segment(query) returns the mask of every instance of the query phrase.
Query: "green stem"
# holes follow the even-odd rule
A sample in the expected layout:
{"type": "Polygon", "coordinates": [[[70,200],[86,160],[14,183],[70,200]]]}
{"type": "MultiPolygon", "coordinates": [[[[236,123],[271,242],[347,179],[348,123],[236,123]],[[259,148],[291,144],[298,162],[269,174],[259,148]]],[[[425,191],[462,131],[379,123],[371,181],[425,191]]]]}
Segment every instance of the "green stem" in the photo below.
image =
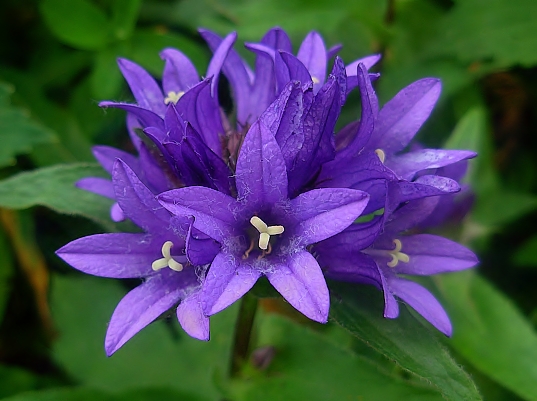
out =
{"type": "Polygon", "coordinates": [[[247,360],[249,355],[251,335],[258,302],[257,298],[248,293],[241,298],[240,308],[235,327],[234,339],[229,371],[230,377],[237,377],[241,371],[242,367],[247,360]]]}

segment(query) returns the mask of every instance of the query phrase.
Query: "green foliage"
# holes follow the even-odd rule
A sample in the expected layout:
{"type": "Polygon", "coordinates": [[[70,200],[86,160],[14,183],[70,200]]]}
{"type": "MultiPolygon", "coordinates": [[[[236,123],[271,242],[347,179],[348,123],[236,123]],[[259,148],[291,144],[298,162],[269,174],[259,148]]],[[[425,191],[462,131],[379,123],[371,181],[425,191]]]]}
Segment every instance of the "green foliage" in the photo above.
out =
{"type": "Polygon", "coordinates": [[[180,393],[163,388],[143,388],[131,391],[119,393],[109,393],[85,387],[70,388],[56,389],[42,391],[29,392],[4,399],[7,401],[55,401],[59,400],[66,401],[144,401],[162,400],[171,401],[202,401],[202,399],[186,394],[180,393]]]}
{"type": "Polygon", "coordinates": [[[56,137],[52,131],[46,127],[33,121],[24,110],[14,107],[9,104],[9,96],[13,91],[12,87],[0,82],[0,128],[2,143],[0,150],[0,167],[3,167],[15,164],[15,156],[21,154],[29,153],[35,146],[45,143],[57,141],[56,137]]]}
{"type": "Polygon", "coordinates": [[[89,0],[43,0],[40,4],[41,11],[48,27],[59,40],[76,48],[88,50],[95,50],[101,48],[106,45],[109,40],[110,32],[110,26],[106,14],[89,0]]]}
{"type": "Polygon", "coordinates": [[[379,401],[400,399],[418,401],[442,400],[441,396],[424,383],[408,381],[397,375],[395,371],[387,371],[363,356],[332,342],[325,336],[280,317],[270,315],[262,317],[258,328],[259,334],[257,347],[274,347],[275,355],[266,371],[255,371],[249,376],[232,384],[229,398],[240,400],[252,400],[267,401],[303,399],[314,401],[356,399],[379,401]]]}
{"type": "Polygon", "coordinates": [[[537,56],[533,50],[537,47],[537,39],[534,34],[535,28],[535,15],[537,15],[537,3],[532,0],[468,0],[466,1],[459,1],[447,15],[440,28],[443,32],[443,38],[437,43],[436,52],[445,55],[454,55],[462,61],[468,63],[475,61],[490,63],[497,68],[509,67],[517,64],[528,67],[537,64],[537,56]]]}
{"type": "Polygon", "coordinates": [[[435,280],[444,299],[455,329],[451,344],[460,354],[480,370],[526,400],[537,400],[537,363],[537,333],[509,300],[485,280],[473,272],[460,272],[460,273],[441,276],[435,280]]]}
{"type": "Polygon", "coordinates": [[[15,209],[25,209],[37,205],[46,206],[60,213],[75,214],[90,218],[106,226],[111,227],[108,210],[113,202],[105,198],[75,187],[75,182],[87,176],[107,177],[102,168],[92,164],[71,164],[54,166],[18,174],[10,178],[0,181],[0,207],[15,209]]]}
{"type": "Polygon", "coordinates": [[[529,267],[537,267],[537,236],[530,237],[530,239],[523,243],[514,255],[513,261],[516,265],[520,266],[529,267]]]}
{"type": "Polygon", "coordinates": [[[358,292],[354,286],[346,285],[339,285],[335,290],[333,285],[333,299],[331,309],[331,315],[337,322],[359,339],[394,362],[403,369],[417,376],[437,388],[447,400],[481,400],[480,395],[469,377],[452,358],[449,353],[436,339],[432,332],[419,324],[405,309],[401,308],[400,316],[395,320],[384,319],[382,315],[383,307],[380,293],[371,288],[361,288],[358,292]]]}
{"type": "Polygon", "coordinates": [[[70,278],[55,277],[53,282],[52,307],[53,316],[61,330],[61,336],[53,349],[55,357],[70,374],[80,382],[99,389],[109,391],[126,391],[142,386],[158,386],[172,388],[183,392],[195,394],[210,399],[215,399],[218,395],[212,381],[215,370],[224,370],[234,318],[234,308],[216,316],[211,320],[213,333],[210,342],[206,343],[192,339],[182,332],[175,321],[171,326],[162,321],[155,322],[137,335],[110,358],[106,357],[103,346],[107,324],[117,303],[126,292],[116,281],[87,277],[70,278]]]}

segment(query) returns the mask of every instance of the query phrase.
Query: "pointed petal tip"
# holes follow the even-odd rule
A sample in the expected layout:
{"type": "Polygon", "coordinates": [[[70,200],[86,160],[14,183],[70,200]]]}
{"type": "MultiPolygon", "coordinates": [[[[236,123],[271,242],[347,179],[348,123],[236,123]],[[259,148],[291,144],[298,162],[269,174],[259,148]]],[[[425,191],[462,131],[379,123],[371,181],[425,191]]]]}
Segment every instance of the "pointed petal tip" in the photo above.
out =
{"type": "Polygon", "coordinates": [[[176,310],[176,315],[179,322],[184,331],[190,336],[201,341],[209,341],[210,337],[209,322],[209,318],[204,315],[197,295],[194,295],[183,300],[178,306],[176,310]]]}

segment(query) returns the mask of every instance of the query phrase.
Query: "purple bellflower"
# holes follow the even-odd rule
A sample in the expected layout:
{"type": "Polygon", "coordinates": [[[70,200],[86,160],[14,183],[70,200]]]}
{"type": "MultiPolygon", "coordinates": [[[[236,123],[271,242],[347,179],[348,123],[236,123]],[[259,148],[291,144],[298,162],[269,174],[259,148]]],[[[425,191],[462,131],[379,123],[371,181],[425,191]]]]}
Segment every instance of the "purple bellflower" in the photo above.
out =
{"type": "Polygon", "coordinates": [[[407,203],[389,216],[377,216],[369,222],[356,224],[350,229],[320,243],[316,247],[318,257],[327,277],[336,280],[369,284],[375,285],[384,292],[385,305],[384,316],[388,318],[396,318],[399,313],[399,306],[394,296],[398,297],[412,307],[441,332],[448,336],[452,334],[451,323],[444,309],[428,290],[404,276],[417,275],[430,275],[456,271],[475,266],[478,261],[476,257],[470,250],[452,241],[435,235],[425,234],[406,234],[412,229],[419,225],[436,207],[440,198],[436,196],[419,199],[407,203]],[[359,244],[355,247],[349,246],[352,242],[359,244]],[[379,226],[383,226],[383,231],[379,234],[379,226]]]}
{"type": "Polygon", "coordinates": [[[478,263],[474,254],[459,244],[434,235],[414,233],[433,222],[439,206],[451,204],[466,163],[476,153],[456,150],[424,149],[411,141],[429,116],[440,94],[440,81],[428,77],[406,87],[381,109],[371,82],[379,77],[367,71],[380,57],[373,55],[346,65],[336,54],[340,47],[327,50],[318,32],[309,33],[294,56],[288,34],[275,27],[258,43],[245,44],[257,56],[253,71],[232,47],[236,39],[234,32],[223,39],[208,30],[200,31],[214,54],[205,79],[200,80],[192,64],[182,53],[168,48],[161,54],[165,61],[162,88],[142,67],[123,59],[119,64],[135,98],[136,104],[104,102],[100,105],[126,110],[129,131],[139,157],[109,147],[95,147],[94,155],[112,176],[112,181],[87,177],[77,185],[117,201],[112,214],[115,221],[126,216],[144,231],[138,234],[101,234],[78,239],[58,250],[58,255],[75,268],[96,276],[143,279],[143,283],[124,297],[114,313],[106,338],[106,351],[110,355],[147,324],[175,306],[178,320],[188,334],[203,341],[209,339],[209,317],[240,299],[263,275],[293,307],[314,321],[327,322],[329,310],[329,291],[325,278],[373,285],[384,292],[386,318],[398,316],[398,298],[407,303],[444,334],[451,335],[451,324],[442,307],[429,291],[407,277],[467,269],[478,263]],[[230,123],[218,104],[217,85],[220,71],[227,76],[235,99],[236,126],[230,123]],[[350,123],[335,134],[336,123],[350,91],[358,88],[362,104],[360,120],[350,123]],[[373,219],[364,223],[358,217],[371,214],[373,219]],[[335,58],[330,74],[327,67],[330,58],[335,58]]]}
{"type": "MultiPolygon", "coordinates": [[[[251,125],[277,97],[285,87],[289,81],[298,80],[304,85],[311,86],[315,94],[321,89],[326,79],[328,60],[337,54],[341,46],[336,46],[327,50],[320,34],[314,31],[310,32],[301,44],[296,57],[292,53],[292,46],[291,41],[286,32],[280,28],[273,28],[266,33],[259,43],[246,43],[245,47],[256,54],[255,73],[235,50],[231,49],[222,69],[231,84],[237,105],[237,121],[239,128],[251,125]]],[[[380,59],[380,55],[373,55],[354,61],[346,67],[347,92],[351,90],[357,86],[356,69],[359,63],[364,64],[368,70],[380,59]]],[[[199,31],[215,54],[225,41],[213,32],[204,29],[199,31]]]]}
{"type": "MultiPolygon", "coordinates": [[[[115,310],[108,327],[105,343],[105,348],[108,355],[112,354],[135,334],[162,314],[178,304],[177,317],[185,331],[193,337],[203,340],[209,339],[209,322],[201,310],[198,296],[204,270],[189,265],[185,256],[185,248],[188,234],[192,229],[189,219],[174,217],[158,203],[153,194],[138,178],[125,162],[118,160],[114,165],[112,174],[116,200],[126,216],[142,229],[145,233],[121,233],[99,234],[78,239],[66,245],[57,251],[58,256],[80,271],[97,276],[115,278],[143,278],[144,282],[125,296],[115,310]]],[[[212,244],[206,243],[206,247],[212,250],[212,244]]]]}
{"type": "Polygon", "coordinates": [[[237,199],[205,187],[187,187],[162,193],[158,197],[163,206],[177,216],[194,216],[193,226],[222,245],[212,262],[201,290],[202,307],[205,314],[209,316],[227,307],[245,294],[255,283],[260,276],[264,275],[289,303],[312,320],[325,323],[328,319],[329,293],[321,270],[315,258],[307,251],[306,247],[339,233],[355,221],[367,204],[368,196],[365,192],[344,188],[318,189],[302,193],[293,199],[289,199],[287,173],[282,152],[269,128],[260,119],[250,129],[245,138],[237,163],[236,173],[237,199]]]}
{"type": "MultiPolygon", "coordinates": [[[[132,168],[145,185],[155,194],[182,186],[181,178],[168,163],[173,160],[160,145],[166,139],[165,130],[165,116],[170,104],[176,105],[181,119],[186,119],[195,130],[204,137],[204,144],[210,147],[213,152],[220,154],[221,150],[219,138],[224,132],[215,93],[218,83],[219,73],[230,49],[238,36],[233,33],[223,39],[214,53],[206,73],[207,78],[201,81],[193,63],[179,50],[168,48],[163,50],[160,55],[165,62],[162,81],[162,88],[148,72],[136,63],[122,58],[118,59],[118,65],[134,96],[136,104],[105,101],[100,103],[100,107],[111,107],[123,109],[128,112],[127,125],[130,136],[139,156],[136,157],[124,151],[106,146],[97,146],[93,148],[94,156],[108,173],[112,174],[112,169],[116,158],[120,158],[132,168]],[[155,129],[146,134],[149,144],[142,140],[135,130],[149,127],[155,129]],[[153,147],[160,147],[156,157],[153,147]],[[187,93],[186,97],[180,100],[187,93]]],[[[102,178],[88,177],[77,182],[78,187],[115,200],[112,183],[102,178]]],[[[125,216],[116,202],[111,209],[112,221],[122,221],[125,216]]]]}

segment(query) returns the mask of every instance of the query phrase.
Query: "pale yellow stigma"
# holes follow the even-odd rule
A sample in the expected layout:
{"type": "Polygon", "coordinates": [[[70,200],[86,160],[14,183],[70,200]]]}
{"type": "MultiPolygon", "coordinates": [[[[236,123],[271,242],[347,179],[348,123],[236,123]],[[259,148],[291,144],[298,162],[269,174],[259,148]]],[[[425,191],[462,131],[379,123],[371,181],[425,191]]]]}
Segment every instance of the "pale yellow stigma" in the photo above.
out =
{"type": "Polygon", "coordinates": [[[387,263],[388,266],[392,268],[396,267],[398,265],[399,261],[406,263],[408,263],[410,259],[408,255],[402,252],[401,253],[402,248],[402,244],[400,240],[394,238],[393,243],[395,244],[395,248],[387,252],[391,255],[392,259],[391,261],[387,263]]]}
{"type": "Polygon", "coordinates": [[[386,158],[385,152],[381,149],[376,149],[375,152],[382,163],[384,163],[386,158]]]}
{"type": "Polygon", "coordinates": [[[161,250],[163,258],[156,260],[152,263],[152,269],[155,271],[161,270],[163,268],[168,267],[173,270],[179,272],[183,270],[183,265],[172,258],[170,251],[174,244],[170,241],[166,241],[163,245],[161,250]]]}
{"type": "Polygon", "coordinates": [[[310,77],[312,78],[312,82],[315,84],[321,83],[320,82],[319,78],[318,78],[314,76],[310,77]]]}
{"type": "Polygon", "coordinates": [[[167,96],[164,100],[164,102],[167,106],[170,103],[176,104],[181,97],[183,96],[185,92],[183,91],[177,92],[171,91],[169,92],[168,92],[167,96]]]}
{"type": "Polygon", "coordinates": [[[284,233],[284,227],[280,225],[274,226],[269,226],[258,217],[254,215],[250,220],[250,222],[258,231],[260,233],[259,242],[258,244],[260,249],[265,250],[269,247],[269,241],[271,235],[278,235],[284,233]]]}

